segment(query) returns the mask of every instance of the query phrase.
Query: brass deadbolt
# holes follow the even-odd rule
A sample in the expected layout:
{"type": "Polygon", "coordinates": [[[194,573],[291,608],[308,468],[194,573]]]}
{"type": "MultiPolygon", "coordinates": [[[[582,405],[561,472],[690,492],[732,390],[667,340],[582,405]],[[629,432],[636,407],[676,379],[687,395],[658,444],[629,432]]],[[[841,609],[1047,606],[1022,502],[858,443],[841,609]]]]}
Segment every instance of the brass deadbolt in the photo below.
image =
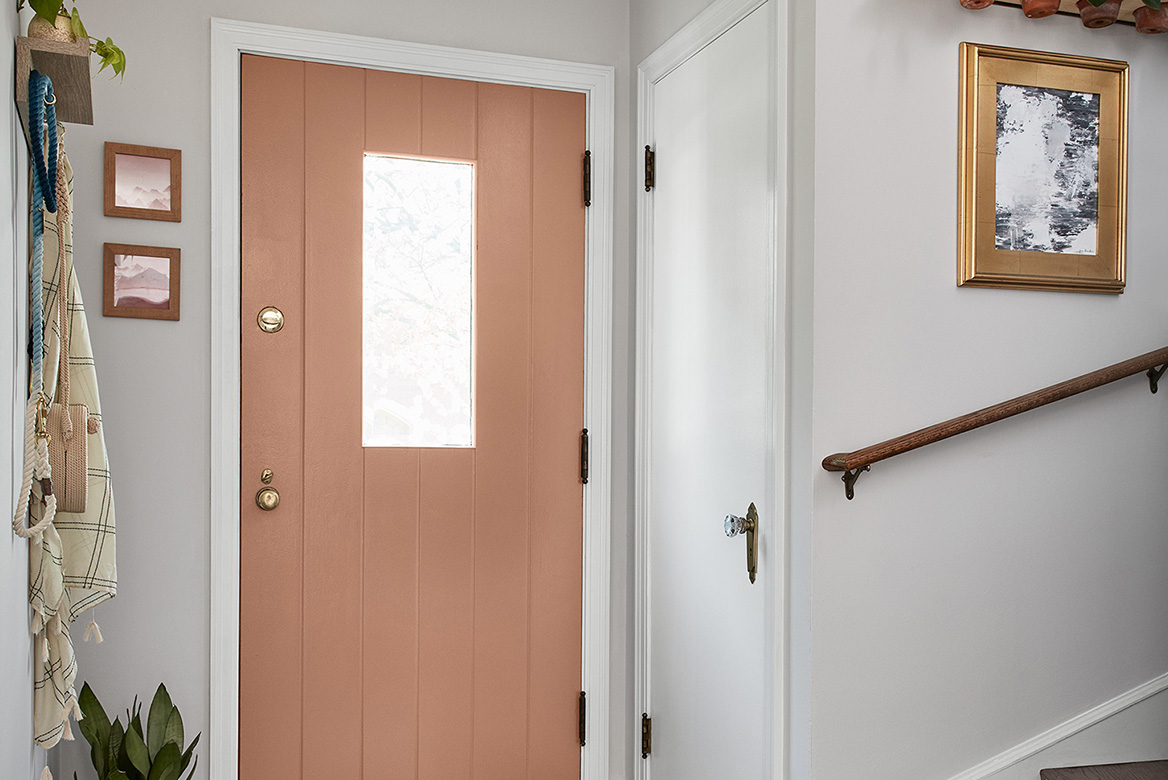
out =
{"type": "Polygon", "coordinates": [[[275,333],[281,330],[284,324],[284,315],[278,308],[270,306],[261,310],[257,317],[257,322],[261,330],[267,333],[275,333]]]}

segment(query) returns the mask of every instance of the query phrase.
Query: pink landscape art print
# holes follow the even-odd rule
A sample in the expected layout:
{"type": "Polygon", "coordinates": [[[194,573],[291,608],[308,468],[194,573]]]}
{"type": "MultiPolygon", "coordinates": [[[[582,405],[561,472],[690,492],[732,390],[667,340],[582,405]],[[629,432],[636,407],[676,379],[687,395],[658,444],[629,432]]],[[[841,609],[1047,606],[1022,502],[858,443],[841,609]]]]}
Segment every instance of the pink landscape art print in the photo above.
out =
{"type": "Polygon", "coordinates": [[[115,155],[115,203],[116,207],[166,211],[171,211],[171,160],[167,158],[149,157],[119,153],[115,155]]]}
{"type": "Polygon", "coordinates": [[[156,309],[166,310],[170,307],[170,258],[138,255],[115,254],[113,273],[113,305],[117,308],[156,309]]]}

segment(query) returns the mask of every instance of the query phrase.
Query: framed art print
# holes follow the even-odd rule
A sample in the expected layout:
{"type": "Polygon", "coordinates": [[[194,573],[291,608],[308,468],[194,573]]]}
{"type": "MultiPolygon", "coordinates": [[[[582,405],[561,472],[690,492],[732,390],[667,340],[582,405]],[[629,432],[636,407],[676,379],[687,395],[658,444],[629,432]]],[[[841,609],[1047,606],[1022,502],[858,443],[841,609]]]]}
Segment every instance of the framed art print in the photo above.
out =
{"type": "Polygon", "coordinates": [[[182,162],[180,150],[122,144],[107,142],[105,146],[105,169],[104,212],[106,216],[181,222],[182,162]]]}
{"type": "Polygon", "coordinates": [[[1125,278],[1128,68],[1123,62],[963,43],[961,47],[959,243],[959,285],[1100,293],[1123,293],[1125,278]]]}
{"type": "Polygon", "coordinates": [[[104,289],[103,316],[169,320],[177,321],[180,317],[180,250],[176,248],[114,244],[107,243],[104,247],[104,289]]]}

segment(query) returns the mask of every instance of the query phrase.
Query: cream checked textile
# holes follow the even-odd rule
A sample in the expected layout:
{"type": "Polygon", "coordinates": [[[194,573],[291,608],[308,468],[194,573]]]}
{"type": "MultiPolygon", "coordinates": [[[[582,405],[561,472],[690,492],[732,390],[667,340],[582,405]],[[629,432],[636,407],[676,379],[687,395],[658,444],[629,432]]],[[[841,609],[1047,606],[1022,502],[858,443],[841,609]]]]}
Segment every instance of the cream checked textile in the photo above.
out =
{"type": "MultiPolygon", "coordinates": [[[[72,261],[72,220],[73,182],[71,168],[62,150],[59,167],[66,191],[57,198],[66,207],[55,214],[44,212],[44,262],[43,287],[45,322],[44,390],[50,397],[56,392],[60,350],[62,346],[57,286],[64,282],[68,295],[67,315],[71,318],[68,349],[70,402],[88,405],[88,499],[85,513],[58,512],[39,539],[33,538],[30,553],[30,601],[34,612],[32,628],[36,644],[36,666],[34,700],[34,732],[37,745],[51,749],[61,738],[72,739],[68,716],[80,717],[74,687],[76,668],[68,626],[83,612],[116,595],[115,530],[114,503],[103,432],[96,374],[85,312],[72,261]],[[59,250],[58,217],[65,214],[63,225],[65,258],[59,250]]],[[[35,523],[41,504],[36,482],[30,512],[35,523]]]]}

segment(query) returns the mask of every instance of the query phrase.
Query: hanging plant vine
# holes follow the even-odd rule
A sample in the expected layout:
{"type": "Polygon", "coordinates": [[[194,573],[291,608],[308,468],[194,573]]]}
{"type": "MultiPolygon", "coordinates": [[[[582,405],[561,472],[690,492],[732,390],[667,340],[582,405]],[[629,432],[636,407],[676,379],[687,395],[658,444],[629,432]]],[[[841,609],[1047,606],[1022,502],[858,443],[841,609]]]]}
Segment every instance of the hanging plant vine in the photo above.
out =
{"type": "MultiPolygon", "coordinates": [[[[54,25],[58,16],[63,16],[70,19],[71,30],[77,38],[88,40],[91,53],[96,55],[101,63],[99,73],[110,67],[114,75],[124,78],[126,63],[125,53],[108,37],[103,40],[90,36],[83,23],[75,3],[71,10],[65,8],[65,0],[27,0],[28,5],[32,8],[36,15],[54,25]]],[[[17,10],[22,9],[25,5],[25,0],[18,0],[17,10]]]]}

